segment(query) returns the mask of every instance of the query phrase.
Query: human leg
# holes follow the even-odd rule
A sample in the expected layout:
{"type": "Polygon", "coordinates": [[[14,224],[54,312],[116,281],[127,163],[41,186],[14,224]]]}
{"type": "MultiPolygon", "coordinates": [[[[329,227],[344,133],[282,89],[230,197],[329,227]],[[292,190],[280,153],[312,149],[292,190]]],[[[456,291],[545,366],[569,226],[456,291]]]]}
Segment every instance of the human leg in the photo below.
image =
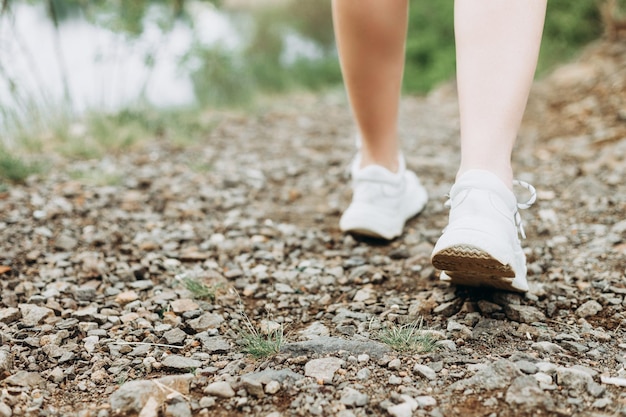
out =
{"type": "Polygon", "coordinates": [[[397,132],[397,122],[404,62],[404,50],[408,12],[408,0],[333,0],[333,17],[343,76],[353,115],[359,131],[361,149],[352,166],[353,198],[351,204],[341,217],[340,224],[341,231],[390,240],[400,235],[406,220],[420,212],[426,204],[427,194],[416,175],[405,168],[403,159],[399,151],[397,132]]]}
{"type": "Polygon", "coordinates": [[[362,143],[361,154],[361,167],[373,164],[382,166],[393,172],[397,172],[399,148],[397,134],[397,121],[404,62],[404,50],[408,13],[408,0],[381,1],[377,0],[333,0],[333,20],[342,71],[354,118],[357,125],[362,143]]]}
{"type": "MultiPolygon", "coordinates": [[[[455,25],[457,48],[457,75],[461,121],[461,145],[462,159],[455,184],[450,193],[450,215],[449,224],[435,246],[432,259],[435,266],[443,271],[442,277],[458,284],[487,286],[516,291],[527,291],[525,256],[518,235],[518,231],[524,236],[518,209],[528,205],[519,205],[511,190],[513,185],[511,162],[511,153],[526,104],[536,65],[547,0],[455,0],[455,25]]],[[[534,189],[530,188],[532,195],[530,205],[534,200],[534,189]]]]}

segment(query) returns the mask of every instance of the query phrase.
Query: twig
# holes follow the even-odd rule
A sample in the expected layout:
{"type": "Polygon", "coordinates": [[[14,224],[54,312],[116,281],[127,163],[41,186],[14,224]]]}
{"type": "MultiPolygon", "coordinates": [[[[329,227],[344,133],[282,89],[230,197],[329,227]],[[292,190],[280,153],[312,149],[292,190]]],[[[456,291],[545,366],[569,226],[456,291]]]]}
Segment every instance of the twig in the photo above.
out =
{"type": "Polygon", "coordinates": [[[159,382],[157,381],[159,380],[152,380],[153,383],[163,390],[170,391],[171,393],[175,393],[179,395],[185,399],[185,400],[189,401],[190,399],[189,397],[176,390],[165,385],[159,382]]]}
{"type": "Polygon", "coordinates": [[[159,347],[173,348],[180,349],[184,348],[186,346],[180,346],[164,344],[153,343],[141,342],[137,342],[117,341],[113,341],[109,343],[111,344],[128,345],[147,345],[159,347]]]}

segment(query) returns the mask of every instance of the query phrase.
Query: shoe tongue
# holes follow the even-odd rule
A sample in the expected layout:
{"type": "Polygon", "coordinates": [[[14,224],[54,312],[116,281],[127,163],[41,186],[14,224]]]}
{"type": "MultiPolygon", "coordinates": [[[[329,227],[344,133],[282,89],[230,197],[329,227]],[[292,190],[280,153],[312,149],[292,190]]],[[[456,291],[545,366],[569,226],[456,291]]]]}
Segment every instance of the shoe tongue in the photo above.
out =
{"type": "Polygon", "coordinates": [[[353,171],[353,179],[360,180],[366,180],[385,181],[394,182],[401,181],[402,175],[400,172],[394,173],[383,167],[378,165],[370,165],[363,168],[358,169],[353,171]]]}

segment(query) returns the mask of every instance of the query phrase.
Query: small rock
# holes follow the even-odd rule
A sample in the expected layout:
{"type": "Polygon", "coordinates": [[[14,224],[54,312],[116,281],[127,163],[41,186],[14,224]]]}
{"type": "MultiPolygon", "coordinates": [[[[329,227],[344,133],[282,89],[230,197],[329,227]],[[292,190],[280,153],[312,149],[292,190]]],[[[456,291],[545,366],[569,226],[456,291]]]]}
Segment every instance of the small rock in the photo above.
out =
{"type": "Polygon", "coordinates": [[[13,368],[13,358],[10,352],[4,349],[0,349],[0,379],[2,379],[10,374],[13,368]]]}
{"type": "Polygon", "coordinates": [[[346,387],[343,391],[340,399],[341,403],[342,403],[348,407],[361,407],[367,405],[369,399],[367,394],[362,393],[350,387],[346,387]]]}
{"type": "Polygon", "coordinates": [[[342,359],[331,357],[315,359],[305,363],[305,376],[312,377],[324,384],[331,384],[335,372],[340,369],[344,362],[342,359]]]}
{"type": "Polygon", "coordinates": [[[462,391],[466,389],[483,390],[489,391],[493,390],[506,388],[513,379],[522,375],[521,373],[513,363],[505,359],[501,359],[492,364],[488,365],[469,378],[455,382],[450,387],[451,390],[458,391],[462,391]]]}
{"type": "Polygon", "coordinates": [[[187,321],[188,325],[197,332],[203,332],[209,329],[215,329],[219,328],[224,321],[223,317],[218,314],[209,313],[205,313],[197,318],[187,321]]]}
{"type": "Polygon", "coordinates": [[[556,374],[557,376],[556,381],[558,385],[564,386],[572,389],[581,391],[586,389],[588,385],[592,383],[593,379],[591,375],[584,371],[579,369],[562,367],[558,367],[556,370],[556,374]]]}
{"type": "Polygon", "coordinates": [[[387,412],[394,417],[411,417],[413,413],[418,407],[418,403],[412,398],[406,395],[400,396],[405,400],[404,402],[387,408],[387,412]]]}
{"type": "Polygon", "coordinates": [[[502,311],[502,307],[500,305],[484,300],[479,300],[477,304],[478,307],[481,312],[485,314],[491,314],[493,313],[502,311]]]}
{"type": "Polygon", "coordinates": [[[195,310],[199,309],[199,305],[191,299],[178,299],[180,300],[175,300],[171,302],[171,307],[173,312],[177,314],[181,314],[186,312],[195,310]]]}
{"type": "Polygon", "coordinates": [[[158,417],[159,413],[159,409],[161,405],[154,397],[150,397],[146,402],[142,408],[139,414],[140,417],[158,417]]]}
{"type": "Polygon", "coordinates": [[[225,353],[229,352],[232,348],[229,342],[225,339],[221,337],[213,337],[209,336],[206,332],[196,335],[196,339],[200,340],[203,346],[204,351],[210,354],[221,353],[225,353]]]}
{"type": "Polygon", "coordinates": [[[109,401],[114,414],[121,414],[123,415],[140,412],[150,398],[152,397],[160,404],[164,402],[170,393],[177,392],[186,396],[189,392],[189,388],[190,382],[193,377],[190,373],[185,375],[169,376],[153,380],[142,380],[132,381],[125,383],[116,391],[111,396],[109,401]],[[164,386],[169,389],[163,389],[164,386]]]}
{"type": "Polygon", "coordinates": [[[612,404],[612,400],[609,398],[603,398],[595,401],[592,405],[593,408],[603,409],[612,404]]]}
{"type": "Polygon", "coordinates": [[[507,317],[511,320],[521,323],[526,323],[541,322],[545,320],[545,315],[540,311],[536,308],[532,306],[510,304],[505,306],[505,313],[507,317]]]}
{"type": "Polygon", "coordinates": [[[519,370],[526,374],[534,374],[539,371],[538,370],[537,366],[533,363],[529,361],[524,360],[520,360],[516,362],[515,363],[515,364],[519,370]]]}
{"type": "Polygon", "coordinates": [[[436,372],[428,366],[420,364],[416,364],[413,369],[413,372],[429,380],[435,380],[436,378],[436,372]]]}
{"type": "Polygon", "coordinates": [[[201,367],[202,363],[201,361],[178,355],[169,355],[161,362],[164,367],[170,369],[187,371],[201,367]]]}
{"type": "Polygon", "coordinates": [[[12,411],[11,407],[4,403],[5,402],[0,401],[0,417],[12,417],[13,414],[12,411]]]}
{"type": "Polygon", "coordinates": [[[119,293],[114,300],[118,303],[124,305],[134,301],[138,300],[139,296],[136,292],[131,290],[132,291],[127,291],[119,293]]]}
{"type": "Polygon", "coordinates": [[[211,395],[222,398],[230,398],[235,396],[235,392],[229,383],[225,381],[218,381],[210,384],[206,387],[203,392],[208,395],[211,395]]]}
{"type": "Polygon", "coordinates": [[[166,331],[163,335],[164,338],[168,344],[176,345],[181,344],[186,340],[187,334],[182,330],[178,328],[173,328],[173,329],[166,331]]]}
{"type": "Polygon", "coordinates": [[[277,381],[273,380],[268,383],[267,383],[265,387],[265,391],[266,393],[271,395],[276,394],[281,388],[281,384],[277,381]]]}
{"type": "Polygon", "coordinates": [[[580,306],[575,312],[578,317],[586,318],[587,317],[593,316],[597,314],[602,311],[602,305],[597,302],[598,301],[593,300],[589,300],[580,306]]]}
{"type": "Polygon", "coordinates": [[[178,401],[173,401],[172,403],[168,404],[165,410],[164,417],[192,417],[191,409],[188,403],[181,399],[176,400],[178,401]]]}
{"type": "Polygon", "coordinates": [[[54,246],[57,249],[68,252],[72,250],[78,245],[78,241],[75,239],[71,237],[64,234],[61,235],[55,239],[54,246]]]}
{"type": "Polygon", "coordinates": [[[265,394],[262,383],[256,380],[249,378],[242,378],[242,385],[246,392],[251,395],[257,398],[264,398],[265,394]]]}
{"type": "Polygon", "coordinates": [[[551,398],[537,385],[537,381],[532,376],[524,375],[514,379],[511,385],[506,392],[505,401],[512,406],[528,410],[534,409],[540,407],[548,409],[554,408],[554,404],[551,398]]]}
{"type": "Polygon", "coordinates": [[[553,354],[556,353],[564,352],[564,349],[558,345],[554,343],[545,341],[540,341],[542,342],[537,342],[532,344],[531,347],[536,350],[543,353],[553,354]]]}
{"type": "Polygon", "coordinates": [[[421,408],[433,407],[437,404],[437,400],[434,397],[430,396],[416,396],[415,400],[421,408]]]}
{"type": "Polygon", "coordinates": [[[307,327],[299,332],[300,335],[309,340],[311,340],[319,337],[328,336],[330,332],[327,326],[325,326],[322,322],[316,321],[307,326],[307,327]]]}
{"type": "Polygon", "coordinates": [[[286,353],[290,353],[295,356],[299,356],[315,354],[330,354],[342,351],[346,351],[353,355],[365,353],[369,354],[373,358],[377,359],[390,352],[391,350],[388,345],[370,340],[349,340],[336,337],[321,337],[307,341],[284,344],[281,348],[281,352],[286,353]]]}
{"type": "Polygon", "coordinates": [[[400,369],[402,365],[401,360],[396,358],[396,359],[391,360],[387,365],[388,368],[394,370],[400,369]]]}
{"type": "Polygon", "coordinates": [[[444,316],[449,317],[455,314],[459,311],[461,307],[461,302],[460,298],[455,300],[443,303],[434,308],[433,311],[436,314],[440,314],[444,316]]]}
{"type": "Polygon", "coordinates": [[[362,380],[368,380],[371,375],[371,370],[367,368],[363,368],[358,371],[356,375],[357,379],[362,380]]]}
{"type": "Polygon", "coordinates": [[[21,322],[25,325],[31,327],[38,325],[40,322],[44,321],[47,317],[54,316],[54,311],[48,308],[39,306],[34,304],[19,304],[19,308],[21,313],[22,318],[21,322]]]}
{"type": "Polygon", "coordinates": [[[20,319],[21,317],[21,313],[19,309],[12,307],[8,307],[10,308],[4,308],[0,309],[0,322],[7,324],[9,324],[20,319]]]}
{"type": "Polygon", "coordinates": [[[16,386],[20,386],[24,387],[35,388],[44,386],[46,382],[44,378],[40,374],[36,372],[18,371],[18,372],[6,378],[3,382],[9,385],[16,386]]]}

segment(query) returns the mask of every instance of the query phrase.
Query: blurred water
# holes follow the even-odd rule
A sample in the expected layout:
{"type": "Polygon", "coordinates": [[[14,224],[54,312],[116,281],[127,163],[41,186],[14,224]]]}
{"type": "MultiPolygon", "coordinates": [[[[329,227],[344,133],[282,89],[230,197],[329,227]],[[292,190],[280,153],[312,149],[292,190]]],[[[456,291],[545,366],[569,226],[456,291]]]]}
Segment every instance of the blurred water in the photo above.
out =
{"type": "Polygon", "coordinates": [[[59,27],[59,43],[63,59],[59,60],[54,41],[55,30],[43,7],[21,3],[13,6],[10,14],[3,16],[0,22],[0,104],[5,109],[19,106],[17,102],[33,100],[50,105],[64,105],[63,73],[67,81],[72,110],[80,112],[88,108],[112,110],[136,101],[141,96],[155,106],[182,106],[194,103],[194,91],[189,75],[182,71],[178,64],[182,56],[189,52],[194,40],[204,45],[222,44],[228,48],[236,48],[242,41],[242,35],[236,28],[231,18],[208,3],[190,3],[192,25],[176,22],[171,30],[164,32],[158,25],[158,9],[151,10],[144,23],[145,29],[139,37],[132,38],[92,24],[82,19],[65,20],[59,27]],[[146,57],[149,53],[154,58],[154,65],[146,65],[146,57]]]}

